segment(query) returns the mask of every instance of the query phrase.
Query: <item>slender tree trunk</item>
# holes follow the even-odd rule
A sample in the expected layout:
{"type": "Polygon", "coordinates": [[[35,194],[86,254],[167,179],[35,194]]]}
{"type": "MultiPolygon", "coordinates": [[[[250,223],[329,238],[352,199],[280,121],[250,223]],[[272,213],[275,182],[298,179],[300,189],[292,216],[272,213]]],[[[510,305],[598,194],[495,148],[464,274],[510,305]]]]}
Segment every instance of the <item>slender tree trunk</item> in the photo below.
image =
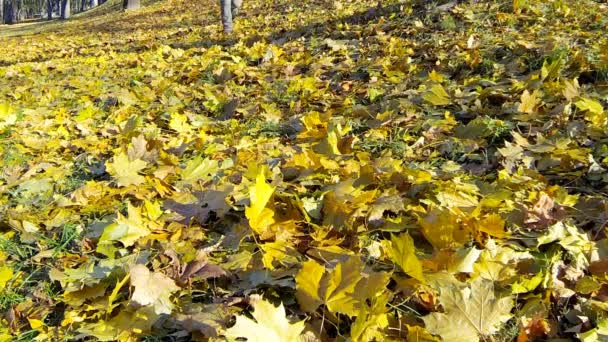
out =
{"type": "Polygon", "coordinates": [[[86,8],[86,4],[88,0],[81,0],[80,3],[80,12],[84,12],[86,8]]]}
{"type": "Polygon", "coordinates": [[[13,14],[15,18],[15,22],[17,22],[21,21],[26,18],[25,17],[24,13],[22,0],[15,0],[13,4],[13,14]]]}
{"type": "Polygon", "coordinates": [[[3,24],[5,22],[4,17],[4,0],[0,0],[0,24],[3,24]]]}
{"type": "Polygon", "coordinates": [[[53,18],[53,0],[46,0],[47,10],[47,18],[48,20],[52,20],[53,18]]]}
{"type": "Polygon", "coordinates": [[[70,0],[61,0],[61,19],[67,19],[71,16],[70,0]]]}
{"type": "Polygon", "coordinates": [[[135,10],[139,8],[140,8],[140,0],[123,0],[123,9],[126,10],[135,10]]]}
{"type": "Polygon", "coordinates": [[[4,8],[4,23],[9,24],[13,24],[15,23],[15,19],[16,1],[14,0],[6,0],[4,8]]]}

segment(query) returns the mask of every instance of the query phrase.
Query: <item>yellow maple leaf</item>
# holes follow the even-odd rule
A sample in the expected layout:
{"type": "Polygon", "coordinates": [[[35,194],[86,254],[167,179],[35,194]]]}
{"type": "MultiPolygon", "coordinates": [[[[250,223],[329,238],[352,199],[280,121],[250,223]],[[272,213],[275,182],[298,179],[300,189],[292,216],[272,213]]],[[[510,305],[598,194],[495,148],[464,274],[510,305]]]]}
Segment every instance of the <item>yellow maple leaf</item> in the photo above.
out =
{"type": "Polygon", "coordinates": [[[150,234],[150,231],[143,221],[140,208],[135,207],[128,203],[128,218],[125,217],[118,213],[115,222],[107,226],[104,230],[99,242],[99,246],[110,244],[114,241],[119,241],[126,247],[132,246],[140,238],[150,234]]]}
{"type": "Polygon", "coordinates": [[[359,257],[354,256],[349,258],[346,262],[338,264],[329,274],[329,278],[327,284],[324,295],[324,301],[330,311],[343,313],[352,317],[357,315],[359,302],[354,294],[357,285],[362,277],[363,265],[359,257]]]}
{"type": "Polygon", "coordinates": [[[477,229],[481,232],[483,232],[491,236],[500,238],[504,238],[508,236],[508,234],[504,229],[505,225],[505,221],[501,217],[500,215],[496,214],[490,214],[481,220],[477,222],[477,229]]]}
{"type": "Polygon", "coordinates": [[[424,277],[422,267],[422,265],[415,252],[416,251],[413,239],[409,234],[405,233],[398,236],[392,236],[391,241],[391,247],[389,251],[392,260],[408,275],[424,283],[424,277]]]}
{"type": "Polygon", "coordinates": [[[536,89],[531,95],[526,89],[521,96],[520,104],[518,107],[518,111],[522,113],[526,113],[530,114],[534,113],[536,108],[539,103],[538,95],[538,91],[536,89]]]}
{"type": "Polygon", "coordinates": [[[325,273],[325,267],[312,260],[310,260],[303,263],[300,272],[295,276],[296,284],[296,297],[300,306],[304,311],[309,312],[315,311],[322,301],[319,295],[319,285],[325,273]]]}
{"type": "Polygon", "coordinates": [[[440,106],[449,105],[451,102],[449,95],[443,87],[439,84],[435,84],[430,87],[429,91],[424,94],[423,97],[424,100],[436,106],[440,106]]]}
{"type": "Polygon", "coordinates": [[[488,336],[499,330],[500,326],[511,318],[510,312],[513,306],[513,300],[509,297],[496,297],[493,282],[478,278],[467,287],[463,288],[455,285],[448,286],[441,288],[439,299],[444,308],[443,314],[436,312],[423,317],[426,327],[431,333],[441,336],[444,341],[465,342],[477,342],[484,336],[488,336]]]}
{"type": "Polygon", "coordinates": [[[297,342],[304,328],[305,321],[292,323],[288,320],[282,303],[277,307],[257,296],[252,296],[252,301],[253,311],[251,314],[254,320],[242,315],[236,316],[236,325],[226,330],[226,336],[230,342],[241,338],[245,338],[250,342],[297,342]]]}
{"type": "Polygon", "coordinates": [[[13,270],[10,268],[5,266],[1,266],[3,267],[0,267],[0,289],[4,288],[7,282],[11,280],[13,276],[13,270]]]}
{"type": "Polygon", "coordinates": [[[144,160],[137,159],[130,161],[126,153],[122,152],[113,158],[113,162],[106,162],[107,172],[115,178],[116,184],[120,187],[125,187],[131,185],[138,185],[144,183],[145,178],[138,173],[148,165],[144,160]]]}
{"type": "Polygon", "coordinates": [[[155,272],[150,272],[146,266],[139,264],[130,268],[130,275],[131,285],[135,288],[131,300],[143,306],[152,305],[156,314],[171,314],[173,306],[170,297],[172,293],[180,289],[172,279],[161,273],[155,272]]]}
{"type": "Polygon", "coordinates": [[[250,206],[246,206],[245,214],[249,222],[252,229],[259,234],[263,234],[269,226],[275,222],[274,217],[274,211],[267,206],[274,192],[275,188],[266,182],[263,168],[261,168],[256,178],[256,183],[249,189],[250,197],[250,206]]]}
{"type": "Polygon", "coordinates": [[[212,179],[215,174],[219,169],[219,165],[218,161],[201,157],[203,156],[198,156],[193,159],[187,162],[185,168],[179,172],[183,182],[188,183],[194,183],[200,180],[206,182],[212,179]]]}

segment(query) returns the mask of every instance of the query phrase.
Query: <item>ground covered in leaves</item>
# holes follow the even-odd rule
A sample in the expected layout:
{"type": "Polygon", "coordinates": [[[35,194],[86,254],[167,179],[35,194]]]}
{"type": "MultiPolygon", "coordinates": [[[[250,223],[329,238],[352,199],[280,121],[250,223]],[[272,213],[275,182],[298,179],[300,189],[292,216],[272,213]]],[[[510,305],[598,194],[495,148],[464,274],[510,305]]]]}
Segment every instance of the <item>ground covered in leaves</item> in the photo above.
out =
{"type": "Polygon", "coordinates": [[[452,6],[420,0],[402,1],[247,0],[234,37],[219,33],[217,0],[162,0],[130,13],[118,13],[115,0],[65,23],[37,24],[0,30],[0,118],[0,341],[115,341],[247,340],[252,341],[483,341],[608,340],[608,192],[608,7],[592,0],[495,0],[452,6]]]}

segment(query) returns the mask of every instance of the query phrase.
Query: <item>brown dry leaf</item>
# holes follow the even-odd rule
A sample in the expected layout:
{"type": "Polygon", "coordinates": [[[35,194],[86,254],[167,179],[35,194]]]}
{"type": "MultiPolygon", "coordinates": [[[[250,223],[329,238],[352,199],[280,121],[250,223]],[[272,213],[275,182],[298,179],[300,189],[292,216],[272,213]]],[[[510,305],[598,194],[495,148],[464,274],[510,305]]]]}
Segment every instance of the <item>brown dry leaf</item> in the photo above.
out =
{"type": "Polygon", "coordinates": [[[562,215],[560,206],[555,205],[553,198],[544,193],[542,193],[540,197],[534,205],[532,209],[526,212],[526,216],[525,223],[534,228],[545,228],[556,222],[562,215]]]}

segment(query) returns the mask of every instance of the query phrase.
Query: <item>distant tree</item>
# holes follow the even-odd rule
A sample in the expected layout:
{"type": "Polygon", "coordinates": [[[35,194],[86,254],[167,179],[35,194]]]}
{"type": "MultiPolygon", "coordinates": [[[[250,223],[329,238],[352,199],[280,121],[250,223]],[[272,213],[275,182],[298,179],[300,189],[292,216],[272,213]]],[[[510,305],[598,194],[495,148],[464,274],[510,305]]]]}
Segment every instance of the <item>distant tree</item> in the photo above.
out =
{"type": "Polygon", "coordinates": [[[60,15],[61,19],[68,19],[71,15],[70,0],[61,0],[60,13],[62,14],[60,15]]]}
{"type": "Polygon", "coordinates": [[[53,0],[46,0],[47,18],[48,20],[52,20],[53,18],[53,0]]]}
{"type": "Polygon", "coordinates": [[[126,10],[134,10],[140,8],[140,0],[123,0],[123,9],[126,10]]]}
{"type": "Polygon", "coordinates": [[[0,0],[0,24],[3,24],[4,22],[4,0],[0,0]]]}
{"type": "Polygon", "coordinates": [[[3,13],[4,23],[7,24],[14,24],[16,21],[16,17],[17,1],[15,0],[5,0],[3,5],[4,9],[3,13]]]}

